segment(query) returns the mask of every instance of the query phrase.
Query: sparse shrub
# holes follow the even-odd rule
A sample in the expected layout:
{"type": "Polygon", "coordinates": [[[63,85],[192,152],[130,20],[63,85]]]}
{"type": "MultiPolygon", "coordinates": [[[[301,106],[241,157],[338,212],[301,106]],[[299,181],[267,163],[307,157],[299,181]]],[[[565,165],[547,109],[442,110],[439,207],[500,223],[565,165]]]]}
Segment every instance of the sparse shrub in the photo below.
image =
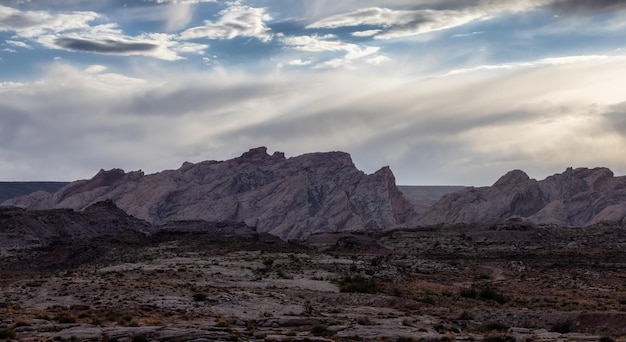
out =
{"type": "Polygon", "coordinates": [[[487,286],[481,290],[479,294],[479,298],[483,300],[491,300],[495,301],[500,304],[503,304],[507,302],[507,298],[503,295],[499,293],[491,287],[487,286]]]}
{"type": "Polygon", "coordinates": [[[16,334],[14,330],[8,329],[0,329],[0,339],[3,340],[10,340],[15,339],[16,334]]]}
{"type": "Polygon", "coordinates": [[[220,315],[216,320],[216,326],[221,327],[228,327],[229,325],[228,318],[224,315],[220,315]]]}
{"type": "Polygon", "coordinates": [[[505,334],[501,334],[503,335],[491,335],[484,337],[482,341],[485,342],[515,342],[515,337],[505,334]]]}
{"type": "Polygon", "coordinates": [[[485,324],[484,328],[488,331],[498,331],[503,332],[508,330],[509,328],[510,327],[500,322],[490,322],[486,324],[485,324]]]}
{"type": "Polygon", "coordinates": [[[360,316],[359,318],[358,316],[357,323],[360,325],[374,325],[374,324],[371,319],[367,316],[360,316]]]}
{"type": "Polygon", "coordinates": [[[460,291],[460,296],[464,298],[470,298],[475,299],[478,297],[478,293],[476,289],[474,287],[470,287],[468,288],[462,288],[460,291]]]}
{"type": "Polygon", "coordinates": [[[374,293],[378,292],[375,284],[373,280],[369,279],[359,276],[353,277],[345,277],[338,281],[338,285],[339,283],[340,292],[351,293],[374,293]]]}
{"type": "Polygon", "coordinates": [[[308,316],[310,316],[314,314],[314,309],[312,305],[308,302],[305,305],[304,314],[308,316]]]}
{"type": "Polygon", "coordinates": [[[568,333],[571,331],[572,323],[571,321],[560,321],[562,322],[557,322],[552,325],[551,330],[552,332],[563,333],[568,333]]]}
{"type": "Polygon", "coordinates": [[[472,320],[473,318],[473,316],[467,311],[463,311],[459,317],[459,320],[472,320]]]}
{"type": "Polygon", "coordinates": [[[310,331],[314,336],[321,336],[327,333],[327,329],[326,326],[319,324],[317,324],[312,327],[310,331]]]}
{"type": "Polygon", "coordinates": [[[149,341],[145,336],[141,335],[136,335],[132,337],[132,342],[147,342],[149,341]]]}
{"type": "Polygon", "coordinates": [[[265,318],[269,318],[274,316],[275,315],[271,312],[265,311],[261,313],[260,316],[265,318]]]}
{"type": "Polygon", "coordinates": [[[41,309],[42,310],[37,310],[35,314],[35,318],[37,319],[48,320],[49,322],[50,318],[49,315],[43,310],[41,309]]]}
{"type": "Polygon", "coordinates": [[[194,293],[192,297],[194,301],[198,302],[202,302],[207,300],[207,295],[203,293],[194,293]]]}
{"type": "Polygon", "coordinates": [[[60,323],[75,323],[77,322],[77,318],[74,314],[70,313],[63,313],[55,318],[60,323]]]}
{"type": "Polygon", "coordinates": [[[274,264],[274,260],[270,258],[266,258],[263,260],[263,264],[268,268],[269,268],[274,264]]]}

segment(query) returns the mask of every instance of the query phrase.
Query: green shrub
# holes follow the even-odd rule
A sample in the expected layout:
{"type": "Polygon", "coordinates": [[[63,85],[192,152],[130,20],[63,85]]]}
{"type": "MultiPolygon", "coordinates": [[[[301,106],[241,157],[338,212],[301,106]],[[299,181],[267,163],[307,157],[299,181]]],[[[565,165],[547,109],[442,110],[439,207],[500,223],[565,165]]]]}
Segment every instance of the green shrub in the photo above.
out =
{"type": "Polygon", "coordinates": [[[487,342],[516,342],[515,337],[508,335],[505,334],[501,335],[491,335],[484,337],[482,341],[487,342]]]}
{"type": "Polygon", "coordinates": [[[482,300],[491,300],[495,301],[500,304],[503,304],[507,302],[507,298],[503,295],[495,291],[492,287],[486,287],[481,290],[479,294],[479,298],[482,300]]]}
{"type": "Polygon", "coordinates": [[[15,339],[16,334],[15,331],[8,329],[0,329],[0,340],[10,340],[15,339]]]}
{"type": "Polygon", "coordinates": [[[467,311],[463,311],[459,317],[459,318],[457,319],[466,321],[468,320],[472,320],[473,318],[472,314],[471,313],[467,311]]]}
{"type": "Polygon", "coordinates": [[[319,324],[317,324],[312,327],[310,331],[314,336],[321,336],[327,333],[327,329],[326,326],[319,324]]]}
{"type": "Polygon", "coordinates": [[[350,293],[377,293],[378,291],[374,282],[372,279],[365,278],[361,276],[357,276],[353,277],[345,277],[339,280],[338,284],[341,292],[350,293]]]}
{"type": "Polygon", "coordinates": [[[551,330],[552,332],[563,333],[568,333],[571,331],[572,323],[571,321],[564,321],[560,322],[557,322],[552,325],[551,330]]]}
{"type": "Polygon", "coordinates": [[[478,294],[477,290],[473,287],[469,287],[471,288],[462,288],[460,291],[460,296],[464,298],[470,298],[474,299],[478,298],[478,294]]]}
{"type": "Polygon", "coordinates": [[[488,331],[499,331],[503,332],[508,330],[509,328],[508,326],[500,322],[490,322],[486,324],[485,324],[484,328],[488,331]]]}
{"type": "Polygon", "coordinates": [[[203,293],[194,293],[192,297],[194,301],[200,302],[208,300],[207,299],[207,295],[203,293]]]}
{"type": "Polygon", "coordinates": [[[475,286],[463,288],[460,291],[460,296],[466,298],[479,299],[485,301],[492,300],[500,304],[505,304],[508,300],[505,296],[498,292],[488,284],[483,284],[479,289],[475,286]]]}
{"type": "Polygon", "coordinates": [[[74,314],[70,313],[63,313],[55,318],[60,323],[75,323],[77,322],[77,318],[74,314]]]}
{"type": "Polygon", "coordinates": [[[274,264],[274,260],[270,258],[266,258],[263,260],[263,264],[268,268],[269,268],[274,264]]]}

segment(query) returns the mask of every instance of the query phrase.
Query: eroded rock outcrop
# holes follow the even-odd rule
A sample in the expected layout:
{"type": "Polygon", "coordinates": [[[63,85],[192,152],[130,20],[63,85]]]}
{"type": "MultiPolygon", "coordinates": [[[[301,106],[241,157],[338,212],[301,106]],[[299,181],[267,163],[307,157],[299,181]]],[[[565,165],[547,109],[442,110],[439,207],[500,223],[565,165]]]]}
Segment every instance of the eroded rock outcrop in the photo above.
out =
{"type": "Polygon", "coordinates": [[[107,235],[111,236],[130,231],[141,232],[147,232],[152,229],[151,224],[128,215],[120,209],[111,201],[103,201],[92,204],[80,212],[69,209],[31,210],[14,207],[0,207],[0,248],[22,248],[44,246],[63,239],[73,239],[90,238],[107,235]]]}
{"type": "Polygon", "coordinates": [[[387,166],[368,176],[354,166],[349,154],[341,152],[314,153],[288,158],[278,152],[270,156],[264,146],[246,152],[240,157],[224,161],[206,161],[195,164],[186,162],[177,170],[169,170],[145,176],[141,171],[125,173],[121,170],[100,171],[93,179],[73,182],[54,194],[40,192],[8,201],[3,204],[35,209],[60,208],[82,209],[93,203],[109,199],[129,214],[156,224],[178,220],[202,220],[218,222],[243,222],[256,228],[258,232],[268,232],[285,239],[305,237],[314,232],[356,230],[366,228],[390,228],[416,219],[415,209],[396,187],[394,175],[387,166]]]}
{"type": "Polygon", "coordinates": [[[615,177],[612,171],[606,168],[580,168],[574,169],[568,168],[565,172],[548,177],[544,180],[539,181],[530,178],[523,171],[515,170],[506,174],[490,187],[468,188],[445,196],[419,218],[419,223],[423,225],[447,223],[499,222],[514,217],[523,218],[538,224],[557,224],[571,226],[584,226],[606,221],[626,223],[626,177],[615,177]]]}

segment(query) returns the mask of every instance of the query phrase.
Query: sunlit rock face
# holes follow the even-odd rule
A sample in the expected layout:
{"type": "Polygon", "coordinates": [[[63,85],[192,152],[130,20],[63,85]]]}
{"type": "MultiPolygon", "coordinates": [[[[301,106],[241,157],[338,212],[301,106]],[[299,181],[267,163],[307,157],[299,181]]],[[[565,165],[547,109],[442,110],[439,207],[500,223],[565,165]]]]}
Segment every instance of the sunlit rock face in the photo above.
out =
{"type": "Polygon", "coordinates": [[[107,171],[102,170],[91,179],[73,182],[53,194],[39,192],[8,201],[3,204],[35,209],[68,208],[80,210],[96,202],[109,199],[129,214],[155,224],[178,220],[200,219],[217,222],[243,222],[256,228],[258,232],[267,232],[285,239],[302,238],[316,232],[342,231],[368,229],[386,229],[414,221],[416,217],[415,209],[396,187],[394,175],[387,166],[368,176],[355,167],[349,154],[341,152],[314,153],[288,158],[279,152],[269,155],[265,147],[252,149],[235,159],[223,161],[206,161],[198,163],[185,163],[178,169],[146,175],[139,171],[126,173],[118,169],[107,171]]]}

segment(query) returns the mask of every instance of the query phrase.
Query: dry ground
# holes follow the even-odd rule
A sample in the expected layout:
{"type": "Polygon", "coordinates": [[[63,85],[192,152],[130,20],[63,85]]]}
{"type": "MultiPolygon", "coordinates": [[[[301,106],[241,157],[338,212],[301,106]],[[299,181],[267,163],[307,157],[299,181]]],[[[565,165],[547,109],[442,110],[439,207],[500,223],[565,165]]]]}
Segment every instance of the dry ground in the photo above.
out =
{"type": "Polygon", "coordinates": [[[619,226],[601,226],[576,230],[554,227],[535,227],[516,222],[498,225],[433,227],[383,233],[327,234],[316,235],[304,242],[290,243],[245,237],[229,237],[207,234],[158,234],[150,237],[137,234],[60,243],[44,249],[24,251],[6,249],[0,262],[0,338],[28,341],[63,340],[118,341],[328,341],[405,341],[436,340],[543,341],[562,340],[599,341],[622,340],[626,333],[626,256],[623,248],[626,243],[626,230],[619,226]]]}

